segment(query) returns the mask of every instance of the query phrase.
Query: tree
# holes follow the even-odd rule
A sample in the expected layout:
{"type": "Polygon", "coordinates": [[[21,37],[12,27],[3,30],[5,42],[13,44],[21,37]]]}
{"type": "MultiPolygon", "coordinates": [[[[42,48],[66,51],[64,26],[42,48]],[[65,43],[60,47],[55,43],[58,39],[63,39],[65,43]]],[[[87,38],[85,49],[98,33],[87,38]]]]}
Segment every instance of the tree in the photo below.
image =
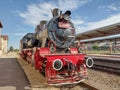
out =
{"type": "Polygon", "coordinates": [[[10,51],[13,51],[14,49],[11,45],[10,47],[10,51]]]}
{"type": "Polygon", "coordinates": [[[98,50],[99,48],[98,44],[94,44],[93,47],[94,50],[98,50]]]}

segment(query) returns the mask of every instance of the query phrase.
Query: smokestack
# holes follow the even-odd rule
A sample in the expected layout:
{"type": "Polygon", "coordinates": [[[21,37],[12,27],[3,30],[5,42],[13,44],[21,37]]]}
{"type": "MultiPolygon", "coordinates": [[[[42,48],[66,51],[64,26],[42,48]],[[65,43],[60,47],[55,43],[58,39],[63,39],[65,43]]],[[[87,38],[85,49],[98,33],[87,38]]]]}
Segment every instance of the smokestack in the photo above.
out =
{"type": "Polygon", "coordinates": [[[56,8],[52,10],[52,13],[53,17],[58,16],[62,14],[62,11],[60,9],[56,8]]]}
{"type": "Polygon", "coordinates": [[[41,27],[48,22],[46,20],[42,20],[41,22],[40,20],[40,27],[41,27]]]}

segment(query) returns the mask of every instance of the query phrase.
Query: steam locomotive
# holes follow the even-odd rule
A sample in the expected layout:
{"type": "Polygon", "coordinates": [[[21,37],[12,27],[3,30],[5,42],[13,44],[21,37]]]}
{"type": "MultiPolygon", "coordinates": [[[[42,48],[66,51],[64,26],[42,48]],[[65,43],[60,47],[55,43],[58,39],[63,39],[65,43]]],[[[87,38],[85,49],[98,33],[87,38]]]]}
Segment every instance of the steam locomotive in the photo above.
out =
{"type": "Polygon", "coordinates": [[[38,70],[45,73],[45,76],[48,84],[53,85],[58,85],[69,84],[78,83],[82,81],[87,78],[87,71],[85,61],[85,54],[81,53],[79,53],[79,49],[78,48],[74,46],[75,36],[75,28],[73,24],[70,20],[71,11],[66,11],[66,12],[62,14],[62,13],[59,9],[55,8],[52,12],[53,18],[48,22],[45,20],[41,21],[39,25],[35,28],[35,33],[27,33],[20,41],[20,46],[21,54],[20,52],[21,57],[27,61],[38,70]]]}

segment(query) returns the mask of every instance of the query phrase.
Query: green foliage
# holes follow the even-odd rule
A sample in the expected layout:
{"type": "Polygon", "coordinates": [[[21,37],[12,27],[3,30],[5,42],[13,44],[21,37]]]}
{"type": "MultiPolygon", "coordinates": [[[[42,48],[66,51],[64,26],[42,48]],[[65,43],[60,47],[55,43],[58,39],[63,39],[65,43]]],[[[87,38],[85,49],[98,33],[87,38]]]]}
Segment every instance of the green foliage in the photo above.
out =
{"type": "Polygon", "coordinates": [[[12,47],[11,45],[9,50],[11,51],[14,51],[13,45],[12,47]]]}
{"type": "Polygon", "coordinates": [[[98,44],[94,44],[93,47],[94,50],[99,50],[99,48],[98,44]]]}
{"type": "Polygon", "coordinates": [[[16,49],[12,47],[14,46],[10,46],[9,51],[12,52],[19,52],[19,49],[16,49]]]}

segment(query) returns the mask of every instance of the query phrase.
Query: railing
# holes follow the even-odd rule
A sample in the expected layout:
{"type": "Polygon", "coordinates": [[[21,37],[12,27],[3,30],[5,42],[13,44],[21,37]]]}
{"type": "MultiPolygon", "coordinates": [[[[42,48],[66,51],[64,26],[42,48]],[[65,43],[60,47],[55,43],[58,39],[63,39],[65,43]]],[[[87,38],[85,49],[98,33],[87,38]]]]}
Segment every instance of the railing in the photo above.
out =
{"type": "Polygon", "coordinates": [[[102,47],[104,46],[100,47],[99,47],[95,49],[96,48],[90,48],[82,49],[82,52],[88,54],[120,54],[120,46],[112,46],[111,48],[108,46],[102,47]]]}

